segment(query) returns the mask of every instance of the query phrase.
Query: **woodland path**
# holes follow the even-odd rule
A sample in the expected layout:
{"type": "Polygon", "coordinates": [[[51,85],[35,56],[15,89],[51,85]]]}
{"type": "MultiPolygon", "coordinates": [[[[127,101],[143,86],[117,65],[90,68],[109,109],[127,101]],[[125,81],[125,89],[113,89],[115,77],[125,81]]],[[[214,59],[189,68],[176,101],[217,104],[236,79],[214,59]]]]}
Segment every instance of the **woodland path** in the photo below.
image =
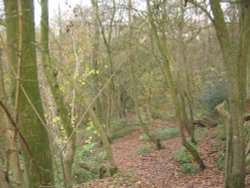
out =
{"type": "MultiPolygon", "coordinates": [[[[216,155],[211,153],[213,146],[216,142],[211,137],[216,128],[212,128],[202,135],[202,140],[199,145],[199,150],[202,154],[202,156],[208,168],[194,175],[183,175],[177,172],[179,165],[173,158],[176,150],[181,144],[181,140],[178,136],[169,140],[163,141],[164,149],[160,150],[155,150],[151,153],[145,156],[138,155],[137,149],[142,145],[152,145],[151,143],[139,140],[140,131],[136,131],[120,139],[115,140],[112,146],[117,164],[121,170],[129,170],[133,169],[139,178],[132,184],[125,181],[123,185],[116,186],[114,179],[109,177],[102,179],[93,181],[87,184],[82,184],[76,188],[84,188],[88,187],[99,188],[171,188],[223,188],[223,175],[221,171],[217,170],[216,165],[216,155]]],[[[246,188],[250,187],[250,178],[248,175],[246,188]]]]}

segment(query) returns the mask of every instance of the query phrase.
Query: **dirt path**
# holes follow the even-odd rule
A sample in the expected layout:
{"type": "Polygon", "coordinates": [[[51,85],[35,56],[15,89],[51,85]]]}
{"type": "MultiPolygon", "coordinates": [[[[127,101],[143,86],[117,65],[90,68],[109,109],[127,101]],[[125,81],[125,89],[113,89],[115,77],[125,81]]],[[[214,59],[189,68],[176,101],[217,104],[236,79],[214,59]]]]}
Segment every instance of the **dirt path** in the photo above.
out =
{"type": "MultiPolygon", "coordinates": [[[[134,170],[141,180],[134,185],[115,186],[112,178],[106,178],[102,180],[97,180],[93,181],[89,187],[106,188],[123,188],[129,187],[133,188],[137,187],[146,188],[223,188],[223,177],[222,172],[216,170],[216,160],[215,155],[211,155],[207,154],[211,151],[212,140],[210,138],[211,134],[215,130],[211,129],[202,136],[202,141],[200,144],[200,150],[202,154],[202,157],[207,165],[207,169],[196,174],[192,176],[179,174],[177,171],[179,164],[173,160],[174,155],[177,148],[181,142],[179,137],[173,138],[163,142],[165,148],[161,150],[155,150],[151,153],[145,156],[138,155],[137,149],[142,145],[151,145],[150,143],[139,140],[140,131],[133,132],[125,137],[117,140],[112,145],[114,153],[115,158],[118,165],[121,170],[134,170]]],[[[250,178],[248,177],[247,183],[246,187],[250,187],[250,178]]],[[[78,187],[80,188],[85,187],[84,184],[78,187]]]]}
{"type": "Polygon", "coordinates": [[[186,176],[176,173],[179,166],[178,163],[173,160],[173,157],[178,146],[180,146],[180,139],[177,137],[163,142],[165,149],[161,150],[157,150],[150,154],[146,156],[142,156],[138,155],[137,150],[141,145],[149,145],[150,143],[139,141],[139,132],[135,132],[128,136],[117,141],[113,146],[115,157],[119,167],[122,169],[135,169],[136,173],[146,182],[152,186],[150,187],[165,188],[172,188],[183,187],[187,188],[214,187],[223,187],[223,178],[221,172],[213,170],[215,164],[213,160],[209,160],[206,153],[203,157],[204,158],[208,168],[205,170],[193,176],[186,175],[186,176]]]}

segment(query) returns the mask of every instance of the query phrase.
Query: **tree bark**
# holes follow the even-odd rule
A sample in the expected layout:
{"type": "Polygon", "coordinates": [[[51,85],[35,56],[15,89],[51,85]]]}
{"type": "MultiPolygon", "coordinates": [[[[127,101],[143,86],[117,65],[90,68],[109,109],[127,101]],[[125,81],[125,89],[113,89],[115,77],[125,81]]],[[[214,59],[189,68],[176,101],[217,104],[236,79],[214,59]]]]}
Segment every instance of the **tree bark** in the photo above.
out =
{"type": "Polygon", "coordinates": [[[72,187],[72,166],[74,159],[75,150],[76,134],[71,135],[73,131],[69,115],[69,111],[65,105],[62,93],[59,89],[59,86],[55,73],[56,72],[51,60],[50,56],[49,43],[49,25],[48,14],[49,16],[48,9],[48,0],[42,0],[41,3],[41,8],[42,12],[41,17],[41,60],[43,64],[46,77],[52,94],[56,105],[57,113],[61,120],[66,133],[67,138],[68,137],[72,136],[71,137],[67,144],[66,148],[65,146],[65,151],[63,151],[63,165],[64,183],[66,188],[68,188],[72,187]]]}
{"type": "Polygon", "coordinates": [[[226,24],[224,18],[223,12],[219,0],[210,0],[211,8],[214,16],[213,21],[216,32],[220,45],[222,52],[224,63],[226,70],[228,80],[229,94],[229,112],[230,114],[227,132],[227,140],[225,182],[225,187],[228,188],[240,188],[245,186],[245,137],[243,119],[246,94],[246,78],[247,58],[247,54],[249,50],[249,46],[250,40],[249,41],[250,27],[250,1],[245,0],[240,3],[241,10],[240,23],[239,48],[236,51],[233,46],[233,42],[230,38],[228,29],[226,24]]]}
{"type": "Polygon", "coordinates": [[[17,117],[21,133],[29,145],[29,152],[25,146],[25,143],[22,143],[23,147],[23,151],[26,170],[28,177],[28,187],[33,188],[41,186],[53,186],[54,184],[52,162],[52,158],[49,146],[49,140],[47,131],[44,124],[44,113],[42,107],[40,93],[38,85],[35,44],[34,12],[33,1],[31,0],[20,0],[18,4],[18,8],[14,10],[21,10],[17,17],[17,11],[11,12],[14,11],[8,6],[16,6],[15,1],[4,1],[6,13],[13,17],[13,20],[7,20],[6,23],[7,41],[9,50],[8,57],[14,68],[14,69],[19,77],[19,96],[16,101],[19,119],[17,117]],[[16,55],[17,42],[19,38],[22,39],[21,43],[22,49],[16,55]],[[18,62],[18,56],[23,58],[18,62]]]}

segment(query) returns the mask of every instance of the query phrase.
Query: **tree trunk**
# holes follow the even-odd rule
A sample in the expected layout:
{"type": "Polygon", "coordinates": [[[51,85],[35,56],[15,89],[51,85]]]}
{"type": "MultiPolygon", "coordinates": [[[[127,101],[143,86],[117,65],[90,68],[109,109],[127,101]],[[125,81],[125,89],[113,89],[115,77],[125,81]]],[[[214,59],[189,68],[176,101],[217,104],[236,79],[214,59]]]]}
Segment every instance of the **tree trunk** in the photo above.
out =
{"type": "MultiPolygon", "coordinates": [[[[4,155],[5,163],[5,168],[6,172],[13,171],[14,177],[14,182],[13,182],[16,186],[18,188],[24,187],[24,184],[18,155],[17,142],[17,135],[16,130],[12,127],[8,118],[1,108],[0,111],[2,111],[1,118],[1,125],[3,125],[1,132],[1,138],[3,138],[4,155]]],[[[18,25],[18,18],[13,16],[13,12],[18,11],[17,3],[9,2],[4,2],[5,7],[6,23],[6,30],[8,38],[7,43],[8,63],[11,65],[12,62],[17,62],[16,50],[20,39],[18,39],[18,33],[16,32],[18,25]]],[[[8,102],[8,97],[5,91],[5,89],[2,66],[3,63],[2,58],[2,51],[1,49],[0,59],[1,63],[0,68],[0,86],[1,89],[0,94],[0,99],[4,105],[8,106],[9,100],[8,102]]],[[[13,80],[12,83],[13,89],[15,84],[13,80]]],[[[8,179],[8,174],[7,177],[8,179]]]]}
{"type": "Polygon", "coordinates": [[[66,188],[68,188],[72,187],[72,166],[74,159],[75,150],[76,134],[71,135],[73,131],[69,115],[69,111],[65,105],[62,93],[59,89],[59,85],[55,74],[55,69],[51,62],[49,46],[48,44],[49,42],[49,31],[48,8],[48,0],[42,0],[41,3],[42,12],[41,17],[41,60],[43,64],[46,77],[56,105],[57,113],[57,114],[60,118],[64,127],[66,134],[67,137],[71,137],[67,144],[66,148],[65,146],[65,151],[63,151],[63,165],[64,183],[66,188]]]}
{"type": "MultiPolygon", "coordinates": [[[[176,112],[176,117],[178,118],[180,131],[182,140],[182,143],[187,150],[192,154],[195,160],[200,166],[201,169],[205,169],[206,167],[203,162],[199,154],[194,147],[190,144],[188,142],[185,135],[186,120],[186,116],[185,105],[183,99],[182,93],[177,93],[178,91],[176,89],[174,84],[172,72],[170,70],[170,63],[174,63],[174,61],[170,53],[170,50],[167,42],[168,42],[164,27],[164,24],[166,24],[166,20],[159,20],[160,19],[154,17],[153,15],[154,7],[151,6],[149,0],[147,0],[147,8],[149,20],[152,28],[153,36],[160,53],[163,63],[164,72],[164,76],[166,80],[168,88],[174,104],[176,112]],[[160,23],[158,28],[155,23],[155,22],[156,20],[159,24],[160,23]]],[[[166,18],[166,15],[163,15],[162,18],[166,18]]],[[[165,9],[162,14],[166,14],[165,9]]]]}
{"type": "Polygon", "coordinates": [[[12,8],[16,2],[4,0],[6,14],[13,17],[13,20],[6,20],[7,43],[9,48],[12,47],[9,51],[8,56],[9,60],[15,68],[16,73],[19,77],[19,88],[16,89],[19,90],[18,96],[16,101],[19,118],[18,124],[21,132],[28,144],[22,142],[24,158],[28,181],[28,187],[33,188],[41,186],[53,186],[54,184],[52,162],[52,158],[49,146],[49,141],[48,134],[45,127],[44,120],[44,113],[42,107],[40,93],[38,85],[35,44],[34,12],[33,1],[31,0],[20,0],[18,4],[18,10],[20,10],[18,16],[12,8]],[[16,41],[18,41],[18,34],[21,40],[21,50],[19,47],[18,56],[16,53],[16,41]],[[17,61],[18,57],[21,57],[19,61],[17,61]]]}
{"type": "Polygon", "coordinates": [[[130,0],[128,0],[128,11],[129,29],[129,60],[130,76],[132,87],[132,91],[133,99],[135,107],[135,110],[143,132],[149,137],[152,142],[156,145],[157,149],[159,149],[163,148],[163,146],[160,141],[160,140],[156,135],[151,133],[150,129],[145,124],[142,115],[139,105],[139,101],[138,96],[139,98],[139,93],[137,87],[138,82],[136,80],[134,64],[135,64],[135,55],[133,51],[132,37],[133,33],[132,22],[132,12],[131,14],[132,8],[132,1],[130,0]]]}
{"type": "MultiPolygon", "coordinates": [[[[111,175],[114,175],[117,171],[118,170],[117,167],[113,154],[112,148],[110,143],[106,132],[103,126],[98,119],[98,118],[91,106],[88,110],[89,117],[90,117],[93,122],[94,125],[97,131],[100,136],[100,138],[103,144],[106,154],[109,165],[109,170],[111,175]]],[[[86,99],[84,97],[82,100],[84,104],[85,107],[87,108],[89,105],[86,99]]]]}
{"type": "Polygon", "coordinates": [[[229,32],[226,24],[221,6],[219,0],[210,0],[211,7],[214,17],[213,22],[220,45],[221,46],[224,63],[226,69],[227,77],[229,81],[228,85],[229,89],[229,114],[230,114],[227,132],[227,142],[226,144],[227,148],[226,155],[225,188],[241,188],[245,187],[245,137],[243,119],[244,115],[244,111],[246,92],[246,78],[247,58],[247,54],[249,51],[249,45],[250,41],[249,37],[250,31],[250,1],[245,0],[240,2],[241,11],[240,24],[239,47],[235,51],[233,44],[234,41],[231,40],[229,36],[229,32]]]}

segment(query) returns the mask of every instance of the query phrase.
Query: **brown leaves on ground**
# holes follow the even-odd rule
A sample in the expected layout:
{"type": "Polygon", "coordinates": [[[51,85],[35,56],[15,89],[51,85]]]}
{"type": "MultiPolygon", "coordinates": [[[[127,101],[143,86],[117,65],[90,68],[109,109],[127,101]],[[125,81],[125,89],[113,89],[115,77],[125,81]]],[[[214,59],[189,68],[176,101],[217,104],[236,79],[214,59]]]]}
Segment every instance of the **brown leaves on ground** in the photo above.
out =
{"type": "MultiPolygon", "coordinates": [[[[208,168],[194,175],[184,175],[177,172],[179,164],[173,159],[177,148],[181,145],[180,137],[178,137],[163,141],[164,149],[160,150],[155,150],[147,155],[143,155],[138,154],[138,148],[142,145],[148,145],[153,147],[151,143],[139,140],[140,131],[136,131],[123,138],[116,140],[112,145],[116,161],[121,172],[121,174],[114,177],[109,177],[102,179],[93,181],[77,186],[77,188],[91,188],[89,187],[98,188],[221,188],[224,186],[223,181],[223,175],[221,171],[217,170],[216,166],[217,158],[215,153],[213,153],[215,142],[211,137],[216,128],[212,128],[203,134],[199,146],[199,150],[206,165],[208,168]],[[129,171],[133,171],[135,174],[125,174],[129,171]]],[[[250,187],[250,179],[248,176],[247,181],[247,187],[250,187]]]]}

